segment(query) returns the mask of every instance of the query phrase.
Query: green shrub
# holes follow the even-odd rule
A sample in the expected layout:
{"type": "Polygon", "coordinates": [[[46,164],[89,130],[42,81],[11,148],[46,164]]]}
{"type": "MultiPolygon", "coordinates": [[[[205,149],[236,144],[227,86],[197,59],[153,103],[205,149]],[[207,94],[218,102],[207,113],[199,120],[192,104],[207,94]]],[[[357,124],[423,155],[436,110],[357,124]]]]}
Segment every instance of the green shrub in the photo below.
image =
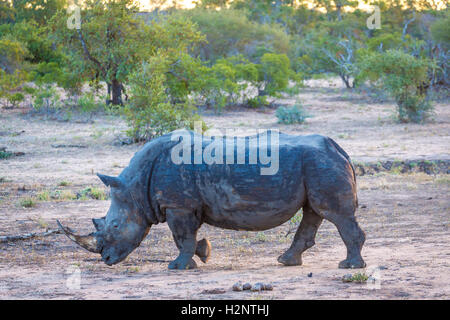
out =
{"type": "Polygon", "coordinates": [[[62,105],[60,101],[60,96],[57,91],[53,86],[49,85],[43,85],[36,90],[33,94],[33,107],[37,112],[50,113],[55,112],[61,109],[62,105]]]}
{"type": "MultiPolygon", "coordinates": [[[[188,91],[185,91],[184,97],[179,94],[176,100],[171,98],[168,94],[169,89],[166,68],[171,63],[166,60],[164,56],[159,56],[151,59],[138,70],[130,76],[130,97],[128,102],[123,109],[123,111],[130,128],[126,133],[136,141],[146,141],[176,129],[188,127],[192,126],[192,121],[199,119],[193,114],[194,108],[187,98],[188,91]]],[[[170,89],[175,90],[176,86],[172,84],[170,89]]]]}
{"type": "Polygon", "coordinates": [[[259,95],[265,95],[276,96],[278,92],[282,91],[288,87],[289,81],[289,77],[291,72],[290,67],[290,61],[288,57],[284,54],[280,54],[266,53],[261,58],[261,64],[259,68],[259,80],[258,78],[259,85],[258,87],[259,91],[259,95]]]}
{"type": "Polygon", "coordinates": [[[367,55],[360,61],[361,71],[361,79],[370,79],[375,86],[379,82],[385,90],[394,98],[397,105],[398,117],[399,121],[404,122],[421,122],[428,117],[433,108],[427,96],[427,90],[425,89],[429,83],[428,72],[433,66],[429,60],[422,58],[418,58],[399,50],[390,50],[380,53],[372,53],[367,55]]]}
{"type": "Polygon", "coordinates": [[[76,197],[83,200],[86,199],[102,200],[106,200],[108,198],[106,192],[102,189],[95,187],[87,187],[79,192],[76,197]]]}
{"type": "Polygon", "coordinates": [[[23,84],[26,80],[28,76],[27,72],[24,69],[24,60],[28,55],[28,51],[22,43],[9,36],[0,38],[0,98],[3,98],[6,103],[2,104],[6,107],[16,107],[24,98],[23,94],[20,92],[23,84]]]}
{"type": "Polygon", "coordinates": [[[101,110],[105,108],[105,104],[98,101],[96,99],[94,94],[90,92],[88,92],[78,98],[78,103],[77,103],[80,108],[81,111],[85,113],[89,113],[91,114],[96,111],[101,110]]]}
{"type": "Polygon", "coordinates": [[[29,197],[25,198],[24,198],[19,201],[19,205],[24,208],[29,208],[34,207],[36,206],[36,202],[33,198],[29,197]]]}
{"type": "Polygon", "coordinates": [[[201,99],[207,107],[212,107],[219,113],[223,108],[230,105],[239,105],[237,104],[247,105],[250,98],[248,92],[249,86],[258,82],[258,66],[250,62],[241,55],[231,57],[217,60],[215,64],[211,67],[203,65],[198,67],[196,76],[193,80],[192,87],[193,91],[199,95],[201,99]]]}
{"type": "Polygon", "coordinates": [[[2,150],[0,150],[0,159],[7,159],[13,156],[13,153],[11,152],[6,151],[2,150]]]}
{"type": "Polygon", "coordinates": [[[310,116],[306,114],[301,105],[296,104],[291,107],[279,107],[276,111],[276,113],[275,113],[279,123],[287,124],[302,123],[304,122],[306,118],[310,117],[310,116]]]}

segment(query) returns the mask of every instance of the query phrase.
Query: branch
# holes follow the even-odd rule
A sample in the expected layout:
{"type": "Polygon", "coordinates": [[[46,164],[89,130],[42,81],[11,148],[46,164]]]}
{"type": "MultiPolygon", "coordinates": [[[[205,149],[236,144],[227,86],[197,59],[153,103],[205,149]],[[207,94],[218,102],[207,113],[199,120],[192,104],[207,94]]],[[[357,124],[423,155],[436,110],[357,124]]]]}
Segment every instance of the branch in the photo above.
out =
{"type": "Polygon", "coordinates": [[[49,230],[45,232],[37,233],[38,232],[19,235],[5,236],[0,236],[0,243],[12,242],[22,240],[26,240],[38,237],[42,237],[47,236],[54,234],[60,234],[62,230],[58,229],[52,229],[54,230],[49,230]]]}
{"type": "Polygon", "coordinates": [[[413,16],[410,20],[406,20],[403,28],[402,35],[402,41],[406,40],[405,39],[406,34],[408,26],[408,25],[414,21],[415,21],[416,18],[415,11],[413,11],[413,16]]]}
{"type": "Polygon", "coordinates": [[[85,41],[83,37],[80,29],[77,29],[77,30],[85,55],[88,59],[89,60],[95,63],[102,73],[104,77],[106,77],[106,73],[100,62],[95,58],[91,55],[88,49],[85,41]]]}

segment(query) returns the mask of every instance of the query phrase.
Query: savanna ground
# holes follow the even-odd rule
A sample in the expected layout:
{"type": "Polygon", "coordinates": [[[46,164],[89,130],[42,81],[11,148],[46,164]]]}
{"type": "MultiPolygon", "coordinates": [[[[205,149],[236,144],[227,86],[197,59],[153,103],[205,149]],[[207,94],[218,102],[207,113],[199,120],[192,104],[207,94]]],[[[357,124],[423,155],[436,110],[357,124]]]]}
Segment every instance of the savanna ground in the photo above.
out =
{"type": "MultiPolygon", "coordinates": [[[[191,271],[169,271],[166,266],[178,253],[166,224],[153,226],[147,238],[124,262],[112,267],[106,266],[97,255],[85,251],[60,234],[23,241],[0,243],[0,299],[282,299],[448,299],[450,295],[450,179],[448,173],[430,174],[419,172],[401,173],[393,171],[357,177],[360,206],[356,216],[368,236],[362,253],[368,266],[367,270],[342,270],[337,268],[338,262],[345,258],[345,247],[335,227],[330,222],[324,222],[318,233],[315,246],[304,253],[302,267],[284,267],[275,260],[291,244],[293,233],[285,235],[291,227],[289,223],[265,232],[240,232],[219,229],[203,225],[198,238],[206,237],[212,242],[212,255],[207,265],[198,261],[199,268],[191,271]],[[376,289],[357,283],[343,283],[340,278],[347,273],[369,272],[374,267],[380,268],[376,289]],[[230,289],[236,281],[251,282],[271,282],[274,287],[273,291],[253,292],[235,292],[230,289]],[[74,278],[70,273],[77,268],[81,273],[80,289],[67,286],[74,278]]],[[[60,122],[30,115],[27,110],[1,110],[0,121],[0,146],[26,155],[0,160],[0,236],[38,232],[56,228],[56,218],[82,234],[93,231],[91,218],[105,216],[110,201],[93,199],[89,195],[74,200],[90,187],[102,198],[104,188],[94,173],[119,174],[140,146],[136,145],[117,145],[117,137],[125,128],[124,123],[113,117],[103,116],[92,122],[60,122]],[[27,209],[26,199],[34,200],[27,209]]],[[[393,103],[373,103],[362,94],[352,93],[333,81],[312,81],[298,97],[312,116],[304,125],[278,125],[273,108],[257,111],[246,109],[232,110],[221,115],[205,114],[204,118],[208,125],[217,128],[236,128],[239,135],[244,135],[253,128],[278,128],[286,133],[304,134],[317,133],[331,136],[348,152],[354,161],[371,162],[382,160],[450,160],[450,104],[441,102],[436,104],[436,115],[424,125],[396,123],[393,118],[394,107],[393,103]]],[[[287,99],[280,103],[293,102],[287,99]]]]}

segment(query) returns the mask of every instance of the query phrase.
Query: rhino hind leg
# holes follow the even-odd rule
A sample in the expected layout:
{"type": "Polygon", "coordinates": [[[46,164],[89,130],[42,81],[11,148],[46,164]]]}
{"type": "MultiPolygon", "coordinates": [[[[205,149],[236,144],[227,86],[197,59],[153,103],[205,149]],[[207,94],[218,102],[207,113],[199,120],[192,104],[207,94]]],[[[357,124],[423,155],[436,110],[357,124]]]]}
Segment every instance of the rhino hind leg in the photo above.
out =
{"type": "Polygon", "coordinates": [[[211,245],[208,239],[202,239],[197,242],[196,252],[195,253],[200,259],[203,263],[206,263],[209,259],[211,251],[211,245]]]}
{"type": "Polygon", "coordinates": [[[168,265],[169,269],[181,269],[179,270],[193,269],[197,267],[196,262],[192,259],[197,250],[197,243],[196,236],[201,224],[193,212],[185,209],[166,209],[166,220],[172,233],[175,242],[180,252],[177,258],[168,265]]]}
{"type": "Polygon", "coordinates": [[[361,251],[365,240],[365,234],[358,224],[355,217],[356,205],[353,200],[343,201],[338,205],[331,205],[336,203],[338,197],[329,196],[328,198],[323,197],[320,202],[312,201],[313,208],[318,208],[315,210],[319,215],[333,223],[336,227],[347,249],[347,258],[339,263],[339,268],[364,268],[366,265],[361,255],[361,251]]]}
{"type": "Polygon", "coordinates": [[[362,247],[365,241],[365,234],[359,226],[355,218],[356,217],[346,217],[342,219],[335,223],[342,238],[347,248],[347,258],[339,263],[339,268],[362,268],[367,267],[361,255],[362,247]]]}
{"type": "Polygon", "coordinates": [[[302,265],[302,259],[301,257],[302,253],[315,244],[315,238],[317,231],[320,226],[322,222],[323,218],[318,215],[313,211],[309,205],[305,205],[303,208],[303,217],[295,235],[293,242],[288,250],[278,258],[278,262],[288,266],[302,265]]]}

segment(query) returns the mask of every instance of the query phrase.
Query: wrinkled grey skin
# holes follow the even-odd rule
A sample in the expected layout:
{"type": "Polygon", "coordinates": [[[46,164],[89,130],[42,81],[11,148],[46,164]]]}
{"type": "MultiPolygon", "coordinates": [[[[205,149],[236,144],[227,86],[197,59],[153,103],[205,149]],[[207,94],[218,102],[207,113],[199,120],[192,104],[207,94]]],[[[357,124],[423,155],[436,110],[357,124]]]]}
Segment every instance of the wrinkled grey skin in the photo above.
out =
{"type": "MultiPolygon", "coordinates": [[[[365,264],[361,256],[365,235],[356,222],[355,213],[357,206],[356,183],[354,171],[348,155],[330,138],[318,135],[300,136],[279,134],[279,171],[274,175],[260,175],[261,164],[208,164],[175,164],[171,159],[171,150],[180,141],[171,141],[171,134],[153,140],[145,145],[132,159],[128,167],[117,177],[99,175],[100,179],[111,188],[111,205],[106,217],[92,220],[97,231],[87,236],[78,236],[61,226],[64,231],[71,239],[92,252],[100,253],[105,264],[112,265],[124,260],[144,239],[153,224],[167,222],[180,253],[178,257],[168,265],[170,269],[189,269],[197,267],[192,257],[197,254],[204,263],[209,258],[211,247],[208,239],[196,240],[197,231],[203,223],[225,229],[259,231],[276,227],[287,221],[303,207],[303,217],[290,248],[277,259],[280,263],[290,266],[302,264],[301,254],[313,245],[316,233],[324,218],[336,226],[347,248],[347,258],[339,263],[339,268],[364,268],[365,264]]],[[[236,139],[247,139],[246,152],[248,157],[249,139],[258,139],[254,136],[236,139]]],[[[203,141],[203,149],[211,142],[203,141]]]]}

